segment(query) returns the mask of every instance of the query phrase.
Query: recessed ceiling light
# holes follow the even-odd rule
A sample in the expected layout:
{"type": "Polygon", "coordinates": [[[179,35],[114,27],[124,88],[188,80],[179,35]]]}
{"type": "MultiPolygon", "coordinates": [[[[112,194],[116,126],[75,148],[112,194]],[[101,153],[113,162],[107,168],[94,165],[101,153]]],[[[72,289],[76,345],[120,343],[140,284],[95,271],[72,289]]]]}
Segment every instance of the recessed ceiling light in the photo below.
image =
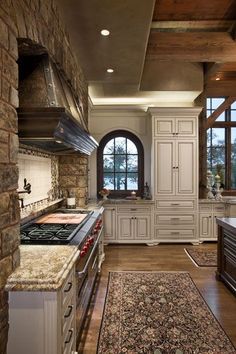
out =
{"type": "Polygon", "coordinates": [[[109,36],[110,32],[109,30],[105,29],[103,29],[103,31],[102,29],[100,33],[104,36],[109,36]]]}
{"type": "Polygon", "coordinates": [[[115,71],[111,68],[108,68],[107,71],[109,73],[113,73],[115,71]]]}
{"type": "Polygon", "coordinates": [[[221,79],[218,77],[217,76],[215,80],[217,80],[217,81],[221,79]]]}

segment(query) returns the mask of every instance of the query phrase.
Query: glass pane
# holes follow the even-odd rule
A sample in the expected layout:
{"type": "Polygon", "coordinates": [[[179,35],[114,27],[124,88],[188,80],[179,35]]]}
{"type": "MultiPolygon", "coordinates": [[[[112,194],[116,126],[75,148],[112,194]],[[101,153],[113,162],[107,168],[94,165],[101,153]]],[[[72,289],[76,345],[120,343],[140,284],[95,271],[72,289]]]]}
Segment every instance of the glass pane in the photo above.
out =
{"type": "Polygon", "coordinates": [[[138,190],[138,174],[136,173],[128,173],[127,176],[127,190],[138,190]]]}
{"type": "Polygon", "coordinates": [[[207,147],[210,147],[211,145],[211,137],[212,129],[211,128],[207,130],[207,147]]]}
{"type": "Polygon", "coordinates": [[[236,110],[231,110],[231,121],[236,121],[236,110]]]}
{"type": "Polygon", "coordinates": [[[126,155],[115,155],[115,172],[121,172],[126,171],[126,155]]]}
{"type": "Polygon", "coordinates": [[[116,138],[115,139],[115,153],[118,154],[125,154],[126,152],[126,138],[120,137],[116,138]]]}
{"type": "Polygon", "coordinates": [[[103,187],[111,190],[114,190],[114,174],[112,173],[104,173],[103,180],[103,187]]]}
{"type": "Polygon", "coordinates": [[[127,154],[137,154],[137,150],[136,146],[133,142],[128,139],[127,140],[127,154]]]}
{"type": "Polygon", "coordinates": [[[103,168],[104,172],[113,172],[114,168],[114,155],[104,155],[103,158],[103,168]]]}
{"type": "Polygon", "coordinates": [[[212,146],[224,146],[225,144],[225,129],[223,128],[212,128],[212,146]]]}
{"type": "Polygon", "coordinates": [[[224,112],[215,120],[218,121],[225,121],[225,112],[224,112]]]}
{"type": "Polygon", "coordinates": [[[115,176],[115,189],[118,190],[125,190],[126,188],[126,174],[124,173],[116,173],[115,176]]]}
{"type": "Polygon", "coordinates": [[[206,115],[207,119],[212,113],[212,111],[211,110],[207,110],[206,115]]]}
{"type": "Polygon", "coordinates": [[[231,109],[236,109],[236,101],[231,105],[231,109]]]}
{"type": "Polygon", "coordinates": [[[211,161],[212,160],[211,157],[211,148],[207,148],[207,168],[208,170],[212,170],[212,166],[211,161]]]}
{"type": "Polygon", "coordinates": [[[217,171],[217,169],[220,169],[224,167],[225,165],[225,149],[222,145],[222,147],[212,147],[211,151],[211,155],[212,171],[215,174],[217,171]]]}
{"type": "Polygon", "coordinates": [[[103,152],[105,154],[113,154],[114,152],[114,139],[110,140],[105,146],[103,152]]]}
{"type": "Polygon", "coordinates": [[[130,172],[137,172],[138,170],[138,156],[136,155],[127,155],[127,171],[130,172]]]}
{"type": "Polygon", "coordinates": [[[225,100],[225,98],[212,98],[212,110],[214,110],[220,106],[225,100]]]}
{"type": "Polygon", "coordinates": [[[236,189],[236,128],[232,128],[231,131],[231,187],[232,189],[236,189]]]}
{"type": "Polygon", "coordinates": [[[211,109],[211,98],[207,98],[207,102],[206,100],[207,104],[207,108],[208,110],[211,109]]]}

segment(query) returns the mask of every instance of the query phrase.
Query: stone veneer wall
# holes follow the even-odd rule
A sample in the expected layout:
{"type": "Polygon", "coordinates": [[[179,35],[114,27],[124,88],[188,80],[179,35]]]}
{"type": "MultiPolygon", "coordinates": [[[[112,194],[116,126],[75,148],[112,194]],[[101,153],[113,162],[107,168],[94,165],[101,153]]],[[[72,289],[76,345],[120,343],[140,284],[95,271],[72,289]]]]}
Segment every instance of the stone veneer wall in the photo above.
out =
{"type": "Polygon", "coordinates": [[[80,207],[84,207],[87,203],[88,197],[88,157],[82,154],[80,155],[67,155],[59,157],[59,185],[63,191],[63,195],[67,195],[68,192],[72,193],[76,199],[76,206],[80,207]]]}
{"type": "MultiPolygon", "coordinates": [[[[6,353],[6,348],[8,328],[8,314],[7,295],[3,290],[7,278],[20,262],[19,245],[19,210],[18,195],[16,191],[18,184],[17,153],[18,152],[17,119],[16,107],[18,106],[18,67],[17,63],[18,53],[17,38],[27,39],[44,47],[54,61],[67,78],[73,89],[83,103],[85,115],[85,120],[87,124],[87,85],[82,72],[73,53],[68,37],[60,19],[55,0],[2,0],[0,4],[0,122],[0,354],[6,353]]],[[[86,187],[81,188],[81,194],[76,184],[76,194],[84,195],[86,187]]],[[[85,165],[79,165],[79,171],[86,170],[85,165]]],[[[74,183],[83,184],[76,176],[74,183]]]]}

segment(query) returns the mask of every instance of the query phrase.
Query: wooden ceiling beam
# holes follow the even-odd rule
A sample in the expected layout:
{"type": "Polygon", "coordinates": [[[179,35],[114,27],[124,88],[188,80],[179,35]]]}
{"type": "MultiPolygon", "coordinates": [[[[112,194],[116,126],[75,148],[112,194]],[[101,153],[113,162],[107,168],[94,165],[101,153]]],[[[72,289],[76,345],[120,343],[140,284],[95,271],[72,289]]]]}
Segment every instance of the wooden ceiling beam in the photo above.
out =
{"type": "Polygon", "coordinates": [[[192,32],[178,33],[158,32],[158,33],[151,31],[147,51],[147,57],[151,60],[179,60],[193,62],[232,62],[236,61],[236,49],[235,42],[229,33],[223,32],[202,32],[198,33],[192,32]]]}
{"type": "Polygon", "coordinates": [[[224,64],[222,63],[205,63],[204,66],[204,81],[205,83],[218,73],[224,64]]]}
{"type": "Polygon", "coordinates": [[[208,118],[206,122],[206,129],[211,128],[214,123],[219,116],[220,116],[234,101],[235,103],[236,97],[230,96],[232,97],[229,97],[213,112],[208,118]]]}
{"type": "Polygon", "coordinates": [[[208,20],[198,21],[194,20],[194,21],[190,20],[192,21],[153,21],[151,27],[152,31],[157,32],[227,32],[231,31],[232,27],[235,23],[235,21],[229,20],[208,20]]]}

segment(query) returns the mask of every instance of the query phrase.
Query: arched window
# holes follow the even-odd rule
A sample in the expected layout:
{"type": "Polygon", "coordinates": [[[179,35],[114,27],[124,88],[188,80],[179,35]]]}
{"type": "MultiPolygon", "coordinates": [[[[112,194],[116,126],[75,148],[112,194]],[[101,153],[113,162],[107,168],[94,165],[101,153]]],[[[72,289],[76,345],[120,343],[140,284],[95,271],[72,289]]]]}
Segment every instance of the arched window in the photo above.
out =
{"type": "Polygon", "coordinates": [[[142,144],[138,137],[130,132],[123,130],[116,130],[104,136],[100,143],[98,148],[97,169],[98,180],[97,187],[98,192],[103,188],[110,189],[112,197],[121,197],[130,196],[131,191],[135,191],[137,196],[142,196],[143,192],[144,176],[144,156],[142,144]]]}

